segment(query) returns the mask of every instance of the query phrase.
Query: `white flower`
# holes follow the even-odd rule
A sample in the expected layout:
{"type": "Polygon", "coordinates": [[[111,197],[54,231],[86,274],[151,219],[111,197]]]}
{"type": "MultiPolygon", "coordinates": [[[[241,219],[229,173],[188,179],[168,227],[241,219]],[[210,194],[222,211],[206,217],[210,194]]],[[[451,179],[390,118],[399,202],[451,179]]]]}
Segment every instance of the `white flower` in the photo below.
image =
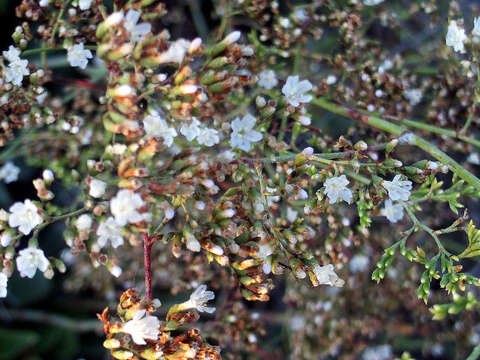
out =
{"type": "Polygon", "coordinates": [[[271,265],[267,258],[269,256],[273,254],[273,250],[271,246],[267,243],[268,244],[260,244],[258,245],[258,249],[257,258],[263,259],[264,263],[263,264],[263,272],[266,274],[270,274],[271,270],[271,265]]]}
{"type": "Polygon", "coordinates": [[[351,190],[347,188],[349,181],[344,174],[338,177],[334,177],[326,179],[324,192],[328,197],[331,204],[336,203],[339,198],[350,204],[352,200],[353,195],[351,190]]]}
{"type": "Polygon", "coordinates": [[[362,254],[357,254],[350,260],[349,265],[352,272],[362,272],[366,270],[368,266],[369,262],[369,258],[366,256],[362,254]]]}
{"type": "Polygon", "coordinates": [[[329,75],[326,79],[327,86],[328,85],[332,85],[336,83],[337,81],[337,77],[334,75],[329,75]]]}
{"type": "Polygon", "coordinates": [[[8,278],[5,274],[0,272],[0,298],[5,298],[7,295],[7,288],[8,278]]]}
{"type": "Polygon", "coordinates": [[[84,49],[84,43],[79,43],[81,44],[76,44],[68,48],[67,57],[68,61],[72,67],[79,67],[82,69],[86,68],[88,63],[88,59],[93,58],[92,51],[84,49]]]}
{"type": "Polygon", "coordinates": [[[19,49],[18,48],[11,45],[10,44],[8,51],[3,51],[3,57],[10,62],[14,62],[20,60],[20,57],[19,57],[21,53],[19,49]]]}
{"type": "Polygon", "coordinates": [[[278,83],[275,72],[272,70],[268,69],[263,71],[259,73],[259,79],[258,84],[268,90],[270,90],[275,87],[278,83]]]}
{"type": "Polygon", "coordinates": [[[124,19],[124,15],[122,12],[118,11],[117,11],[108,16],[105,20],[105,25],[108,27],[112,27],[118,25],[124,19]]]}
{"type": "Polygon", "coordinates": [[[45,169],[42,173],[42,178],[47,182],[52,182],[54,179],[54,173],[49,169],[45,169]]]}
{"type": "Polygon", "coordinates": [[[480,17],[478,17],[474,19],[474,27],[472,31],[472,34],[475,36],[480,36],[480,17]]]}
{"type": "Polygon", "coordinates": [[[90,229],[92,225],[92,218],[87,214],[82,214],[82,215],[78,217],[76,224],[77,229],[80,231],[85,231],[90,229]]]}
{"type": "Polygon", "coordinates": [[[396,175],[392,181],[388,181],[384,180],[382,181],[382,185],[388,192],[389,198],[393,201],[401,200],[406,201],[408,200],[412,187],[412,182],[407,180],[402,180],[402,175],[396,175]]]}
{"type": "Polygon", "coordinates": [[[308,15],[306,9],[304,8],[296,7],[292,15],[299,21],[303,23],[304,22],[308,19],[308,15]]]}
{"type": "Polygon", "coordinates": [[[123,323],[122,330],[131,336],[133,341],[138,345],[146,345],[146,340],[157,340],[159,335],[159,330],[160,322],[158,318],[154,316],[147,314],[145,309],[135,311],[132,319],[124,324],[123,323]]]}
{"type": "Polygon", "coordinates": [[[110,240],[112,247],[116,248],[124,243],[124,240],[122,236],[120,227],[115,221],[113,217],[108,217],[105,221],[101,222],[98,228],[96,233],[98,237],[97,243],[100,247],[104,247],[110,240]]]}
{"type": "Polygon", "coordinates": [[[338,277],[334,271],[334,267],[331,263],[325,266],[321,266],[317,264],[313,267],[313,271],[318,281],[321,285],[323,284],[333,286],[341,287],[344,285],[344,281],[338,277]]]}
{"type": "Polygon", "coordinates": [[[201,245],[194,235],[190,233],[186,233],[185,238],[186,247],[191,251],[195,252],[199,252],[201,248],[201,245]]]}
{"type": "Polygon", "coordinates": [[[16,181],[20,172],[20,168],[16,166],[11,162],[6,162],[0,169],[0,179],[3,179],[5,183],[10,183],[16,181]]]}
{"type": "Polygon", "coordinates": [[[261,140],[263,136],[261,133],[253,129],[256,123],[256,119],[251,114],[247,114],[241,119],[237,117],[234,121],[233,119],[231,126],[233,130],[231,134],[230,141],[232,148],[238,148],[242,150],[247,152],[250,150],[252,142],[257,142],[261,140]]]}
{"type": "Polygon", "coordinates": [[[98,198],[102,197],[104,195],[107,183],[103,181],[95,179],[91,179],[89,193],[89,195],[93,197],[98,198]]]}
{"type": "Polygon", "coordinates": [[[20,251],[16,260],[17,269],[22,277],[33,278],[37,270],[44,272],[46,271],[50,264],[48,260],[45,256],[43,250],[36,248],[30,247],[20,251]]]}
{"type": "Polygon", "coordinates": [[[42,222],[42,218],[38,212],[38,209],[34,203],[30,200],[26,199],[23,203],[17,202],[12,205],[9,210],[11,213],[8,222],[10,227],[18,227],[19,231],[25,235],[28,235],[32,230],[34,228],[42,222]]]}
{"type": "Polygon", "coordinates": [[[377,5],[383,2],[385,0],[364,0],[364,4],[368,6],[372,6],[377,5]]]}
{"type": "Polygon", "coordinates": [[[191,42],[185,39],[179,39],[174,42],[170,44],[168,50],[162,53],[158,56],[157,60],[159,64],[168,63],[182,63],[185,56],[190,48],[191,42]]]}
{"type": "Polygon", "coordinates": [[[386,200],[385,202],[385,206],[381,211],[381,215],[385,216],[390,222],[395,223],[399,221],[403,218],[403,206],[400,204],[395,204],[390,200],[386,200]]]}
{"type": "Polygon", "coordinates": [[[196,309],[200,312],[212,313],[216,310],[215,307],[209,307],[205,306],[208,301],[214,299],[215,295],[213,291],[207,291],[206,285],[200,285],[191,295],[189,300],[180,306],[184,309],[196,309]]]}
{"type": "Polygon", "coordinates": [[[4,232],[0,235],[0,245],[3,245],[1,246],[6,247],[10,245],[12,241],[12,237],[10,233],[4,232]]]}
{"type": "Polygon", "coordinates": [[[141,207],[145,204],[143,200],[140,195],[129,190],[123,189],[117,192],[115,197],[111,199],[110,204],[111,213],[115,218],[116,223],[122,227],[128,223],[135,223],[143,220],[143,216],[136,210],[141,207]]]}
{"type": "Polygon", "coordinates": [[[41,7],[45,7],[49,5],[49,0],[40,0],[39,3],[39,4],[41,7]]]}
{"type": "Polygon", "coordinates": [[[286,99],[290,105],[296,107],[300,105],[300,103],[309,103],[312,99],[312,95],[304,94],[312,90],[312,84],[307,80],[299,81],[299,76],[297,75],[295,76],[289,76],[285,84],[282,89],[282,93],[285,95],[286,99]]]}
{"type": "Polygon", "coordinates": [[[214,129],[208,128],[203,128],[205,129],[201,129],[199,136],[198,134],[197,140],[200,145],[204,145],[208,147],[214,146],[215,145],[219,143],[220,139],[218,131],[214,129]]]}
{"type": "Polygon", "coordinates": [[[241,32],[239,31],[234,31],[230,33],[221,41],[224,43],[228,45],[230,45],[236,42],[240,39],[241,35],[241,32]]]}
{"type": "Polygon", "coordinates": [[[410,104],[413,106],[417,105],[422,99],[423,93],[421,89],[410,89],[405,92],[404,95],[407,100],[409,100],[410,104]]]}
{"type": "Polygon", "coordinates": [[[472,164],[476,165],[480,165],[480,157],[478,153],[473,152],[469,154],[466,161],[472,164]]]}
{"type": "Polygon", "coordinates": [[[26,60],[17,59],[9,64],[5,71],[5,78],[6,82],[10,82],[15,85],[20,86],[22,83],[23,77],[30,74],[28,67],[28,61],[26,60]]]}
{"type": "Polygon", "coordinates": [[[465,52],[464,43],[466,42],[467,38],[466,34],[464,29],[458,26],[455,20],[452,20],[449,25],[446,37],[446,45],[453,47],[454,51],[463,53],[465,52]]]}
{"type": "Polygon", "coordinates": [[[78,5],[81,10],[88,10],[90,7],[93,0],[79,0],[78,5]]]}
{"type": "Polygon", "coordinates": [[[200,127],[200,123],[194,116],[191,123],[187,125],[188,124],[183,124],[180,129],[180,133],[185,136],[188,141],[192,141],[199,135],[201,130],[200,127]]]}
{"type": "Polygon", "coordinates": [[[125,17],[125,28],[129,34],[132,41],[136,42],[141,41],[143,37],[147,34],[151,32],[151,24],[147,23],[142,23],[137,25],[140,18],[141,13],[136,10],[130,9],[127,13],[125,17]]]}
{"type": "Polygon", "coordinates": [[[382,345],[374,347],[368,348],[364,351],[362,357],[363,360],[386,360],[391,358],[392,356],[391,346],[389,345],[382,345]]]}
{"type": "Polygon", "coordinates": [[[297,219],[298,215],[298,211],[295,210],[289,206],[287,206],[286,211],[286,217],[288,221],[292,223],[297,219]]]}
{"type": "Polygon", "coordinates": [[[173,144],[173,140],[177,135],[177,131],[173,127],[169,127],[167,122],[156,112],[152,112],[152,113],[146,116],[143,121],[145,131],[148,136],[162,138],[165,146],[169,147],[173,144]]]}

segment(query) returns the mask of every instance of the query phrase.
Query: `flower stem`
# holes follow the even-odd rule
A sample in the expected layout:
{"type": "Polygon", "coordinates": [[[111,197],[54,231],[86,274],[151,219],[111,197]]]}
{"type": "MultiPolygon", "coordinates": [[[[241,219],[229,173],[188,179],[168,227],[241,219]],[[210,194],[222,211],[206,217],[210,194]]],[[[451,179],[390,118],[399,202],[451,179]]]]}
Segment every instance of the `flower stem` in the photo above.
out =
{"type": "MultiPolygon", "coordinates": [[[[323,98],[315,98],[312,103],[330,112],[355,120],[397,136],[401,135],[408,130],[407,126],[394,124],[386,120],[379,117],[365,114],[357,110],[333,103],[323,98]]],[[[442,163],[446,165],[449,169],[471,185],[476,189],[480,191],[480,180],[474,175],[464,168],[452,158],[443,152],[434,145],[415,134],[412,134],[413,138],[411,144],[416,146],[428,153],[442,163]]]]}
{"type": "Polygon", "coordinates": [[[151,239],[146,232],[143,233],[144,247],[144,261],[145,283],[145,295],[147,300],[152,300],[152,288],[151,265],[151,252],[152,244],[151,239]]]}

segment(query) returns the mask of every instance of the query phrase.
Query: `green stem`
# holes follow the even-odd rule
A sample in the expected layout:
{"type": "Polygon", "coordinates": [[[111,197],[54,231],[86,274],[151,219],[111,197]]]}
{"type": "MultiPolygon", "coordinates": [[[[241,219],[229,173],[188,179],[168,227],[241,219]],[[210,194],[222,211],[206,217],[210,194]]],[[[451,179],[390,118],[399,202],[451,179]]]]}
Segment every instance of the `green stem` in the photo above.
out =
{"type": "Polygon", "coordinates": [[[440,128],[436,126],[423,123],[407,119],[402,119],[401,123],[407,126],[427,131],[441,135],[443,135],[461,140],[472,145],[480,148],[480,141],[460,134],[453,130],[440,128]]]}
{"type": "Polygon", "coordinates": [[[402,205],[406,211],[408,215],[414,224],[429,234],[434,240],[437,245],[437,246],[442,253],[450,257],[452,254],[445,249],[445,248],[438,237],[435,231],[426,225],[421,222],[414,214],[414,213],[409,206],[402,202],[402,205]]]}
{"type": "MultiPolygon", "coordinates": [[[[22,56],[28,56],[38,54],[42,54],[47,52],[60,51],[64,51],[68,50],[63,47],[51,47],[49,48],[37,48],[26,50],[22,52],[22,56]]],[[[97,46],[95,45],[85,45],[84,48],[86,49],[93,50],[97,50],[97,46]]]]}
{"type": "MultiPolygon", "coordinates": [[[[403,125],[397,125],[376,116],[368,115],[352,109],[334,103],[322,98],[315,98],[312,103],[330,112],[355,120],[397,136],[401,136],[405,132],[409,129],[403,125]]],[[[412,134],[412,141],[410,144],[415,145],[428,153],[442,163],[446,165],[449,169],[471,185],[476,189],[480,191],[480,180],[474,175],[464,168],[452,158],[443,152],[434,145],[415,134],[412,134]]]]}
{"type": "Polygon", "coordinates": [[[466,360],[477,360],[480,356],[480,345],[477,345],[473,350],[472,352],[466,360]]]}

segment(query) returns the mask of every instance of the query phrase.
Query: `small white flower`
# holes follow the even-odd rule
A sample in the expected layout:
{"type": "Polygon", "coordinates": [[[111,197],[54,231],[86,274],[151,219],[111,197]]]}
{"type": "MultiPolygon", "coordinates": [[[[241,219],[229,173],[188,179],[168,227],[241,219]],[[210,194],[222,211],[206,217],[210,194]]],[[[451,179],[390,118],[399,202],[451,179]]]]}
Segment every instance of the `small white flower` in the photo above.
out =
{"type": "Polygon", "coordinates": [[[289,76],[285,84],[282,89],[282,92],[286,98],[287,102],[291,105],[295,107],[299,106],[301,102],[302,103],[307,103],[311,101],[313,97],[306,93],[312,90],[312,84],[308,80],[304,80],[300,81],[298,75],[295,76],[289,76]]]}
{"type": "Polygon", "coordinates": [[[392,181],[388,181],[384,180],[382,181],[382,185],[388,192],[389,198],[393,201],[401,200],[406,201],[408,200],[412,187],[412,182],[408,180],[402,180],[402,175],[396,175],[392,181]]]}
{"type": "Polygon", "coordinates": [[[8,278],[5,274],[0,272],[0,298],[5,298],[7,295],[7,288],[8,278]]]}
{"type": "Polygon", "coordinates": [[[383,2],[385,0],[364,0],[364,4],[368,6],[372,6],[377,5],[383,2]]]}
{"type": "Polygon", "coordinates": [[[40,0],[39,3],[39,4],[41,7],[45,7],[49,5],[49,0],[40,0]]]}
{"type": "Polygon", "coordinates": [[[97,243],[100,247],[104,247],[110,241],[112,247],[116,248],[124,243],[124,240],[122,236],[120,227],[115,221],[113,217],[108,217],[105,221],[101,222],[98,228],[96,233],[98,237],[97,243]]]}
{"type": "Polygon", "coordinates": [[[216,310],[215,307],[209,307],[205,306],[208,301],[214,299],[215,295],[213,291],[207,291],[206,285],[200,285],[191,295],[189,300],[185,303],[181,304],[183,309],[196,309],[200,312],[212,313],[216,310]]]}
{"type": "Polygon", "coordinates": [[[324,192],[328,197],[331,204],[336,203],[339,198],[350,204],[352,200],[353,195],[351,190],[347,188],[349,181],[344,174],[338,177],[334,177],[326,179],[324,192]]]}
{"type": "Polygon", "coordinates": [[[334,265],[330,264],[323,266],[317,264],[313,267],[313,271],[318,281],[321,285],[323,284],[333,286],[341,287],[344,285],[344,281],[338,277],[334,270],[334,265]]]}
{"type": "Polygon", "coordinates": [[[23,77],[30,74],[28,67],[28,61],[26,60],[17,59],[9,64],[5,71],[5,78],[6,82],[9,82],[17,86],[22,85],[23,77]]]}
{"type": "Polygon", "coordinates": [[[140,18],[141,13],[136,10],[130,9],[127,13],[125,17],[125,28],[129,34],[132,41],[136,42],[141,41],[144,36],[151,32],[151,24],[145,23],[137,24],[140,18]]]}
{"type": "Polygon", "coordinates": [[[118,11],[117,11],[108,16],[105,20],[105,25],[108,27],[112,27],[118,25],[124,19],[124,15],[122,12],[118,11]]]}
{"type": "Polygon", "coordinates": [[[3,245],[1,246],[6,247],[10,245],[12,241],[12,237],[10,233],[4,232],[0,235],[0,245],[3,245]]]}
{"type": "Polygon", "coordinates": [[[362,360],[386,360],[391,358],[392,357],[392,353],[391,346],[389,345],[381,345],[379,346],[367,348],[364,352],[362,356],[362,360]]]}
{"type": "Polygon", "coordinates": [[[21,277],[33,278],[38,268],[42,272],[46,271],[50,264],[48,260],[45,256],[43,250],[36,248],[30,247],[20,251],[16,260],[17,269],[20,273],[21,277]]]}
{"type": "Polygon", "coordinates": [[[76,44],[68,48],[67,57],[68,61],[72,67],[79,67],[82,69],[86,68],[88,63],[88,59],[93,58],[92,51],[84,49],[84,43],[79,43],[81,44],[76,44]]]}
{"type": "Polygon", "coordinates": [[[258,249],[257,258],[263,259],[264,263],[263,264],[263,272],[266,274],[270,274],[271,270],[271,265],[267,258],[269,256],[273,254],[273,250],[271,246],[267,243],[265,244],[260,244],[258,245],[258,249]]]}
{"type": "Polygon", "coordinates": [[[10,183],[16,181],[20,172],[20,168],[16,166],[11,162],[6,162],[0,169],[0,179],[1,179],[6,183],[10,183]]]}
{"type": "Polygon", "coordinates": [[[17,202],[12,205],[9,210],[11,213],[8,222],[10,227],[18,227],[18,230],[25,235],[28,235],[32,230],[34,228],[42,222],[42,218],[38,212],[39,211],[35,204],[31,200],[27,199],[23,203],[17,202]]]}
{"type": "Polygon", "coordinates": [[[446,45],[452,47],[453,47],[454,51],[463,53],[465,50],[464,44],[468,39],[465,33],[464,29],[458,26],[456,21],[452,20],[449,25],[446,37],[446,45]]]}
{"type": "Polygon", "coordinates": [[[251,143],[260,141],[263,137],[262,133],[252,129],[256,126],[256,119],[251,114],[247,114],[241,119],[237,117],[234,121],[233,119],[231,126],[233,130],[231,134],[230,141],[232,148],[238,148],[244,151],[248,152],[251,147],[251,143]]]}
{"type": "Polygon", "coordinates": [[[218,131],[214,129],[209,128],[205,128],[200,130],[200,132],[197,138],[197,140],[200,145],[204,145],[208,147],[214,146],[220,142],[220,139],[218,131]]]}
{"type": "Polygon", "coordinates": [[[132,319],[124,324],[123,323],[122,330],[131,336],[133,341],[138,345],[146,345],[146,340],[157,340],[160,332],[159,331],[160,322],[158,318],[154,316],[147,314],[145,309],[135,311],[132,319]]]}
{"type": "Polygon", "coordinates": [[[472,164],[476,165],[480,165],[480,157],[478,153],[473,152],[469,154],[466,161],[472,164]]]}
{"type": "Polygon", "coordinates": [[[362,272],[366,270],[369,264],[369,258],[366,256],[362,254],[358,254],[351,258],[351,259],[349,263],[350,268],[352,272],[362,272]]]}
{"type": "Polygon", "coordinates": [[[308,19],[308,15],[306,10],[307,9],[298,7],[294,9],[293,15],[296,19],[302,23],[306,21],[308,19]]]}
{"type": "Polygon", "coordinates": [[[167,122],[156,112],[152,112],[152,113],[146,116],[143,121],[145,131],[148,136],[162,138],[164,145],[168,147],[172,146],[174,138],[177,136],[177,131],[173,127],[169,127],[167,122]]]}
{"type": "Polygon", "coordinates": [[[20,60],[20,56],[21,52],[18,48],[11,45],[10,44],[8,51],[3,51],[3,57],[10,62],[14,62],[20,60]]]}
{"type": "Polygon", "coordinates": [[[475,36],[479,36],[480,38],[480,17],[478,17],[474,19],[474,27],[472,31],[472,34],[475,36]]]}
{"type": "Polygon", "coordinates": [[[188,141],[193,141],[199,135],[201,131],[200,127],[200,123],[196,118],[192,118],[192,122],[189,124],[183,124],[180,129],[180,133],[185,136],[188,141]]]}
{"type": "Polygon", "coordinates": [[[195,252],[199,252],[201,248],[201,245],[194,235],[190,233],[186,233],[185,239],[186,247],[191,251],[195,252]]]}
{"type": "Polygon", "coordinates": [[[412,106],[414,106],[418,104],[422,99],[423,93],[421,89],[409,89],[411,90],[407,90],[404,94],[405,98],[409,101],[412,106]]]}
{"type": "Polygon", "coordinates": [[[42,173],[42,178],[47,182],[52,182],[54,179],[54,173],[49,169],[45,169],[42,173]]]}
{"type": "Polygon", "coordinates": [[[288,221],[292,223],[297,219],[298,215],[298,211],[295,210],[289,206],[287,206],[286,211],[286,217],[288,221]]]}
{"type": "Polygon", "coordinates": [[[90,7],[93,0],[79,0],[78,5],[81,10],[88,10],[90,7]]]}
{"type": "Polygon", "coordinates": [[[191,42],[185,39],[179,39],[174,42],[170,44],[168,50],[162,53],[158,56],[157,60],[159,64],[170,63],[179,63],[179,64],[183,62],[185,56],[190,48],[191,42]]]}
{"type": "Polygon", "coordinates": [[[117,192],[115,197],[111,199],[110,204],[111,213],[115,218],[116,223],[122,227],[128,223],[135,223],[143,220],[143,216],[136,210],[141,207],[145,204],[143,200],[140,195],[129,190],[123,189],[117,192]]]}
{"type": "Polygon", "coordinates": [[[101,198],[104,194],[106,189],[107,183],[103,181],[95,179],[91,179],[89,193],[90,196],[97,198],[101,198]]]}
{"type": "Polygon", "coordinates": [[[381,211],[381,215],[387,217],[387,218],[390,222],[395,223],[399,221],[403,218],[403,206],[400,204],[395,204],[390,200],[386,200],[385,202],[385,206],[381,211]]]}
{"type": "Polygon", "coordinates": [[[228,45],[230,45],[236,42],[240,39],[241,35],[241,32],[239,31],[234,31],[230,33],[221,41],[225,43],[228,45]]]}
{"type": "Polygon", "coordinates": [[[269,69],[263,71],[259,73],[259,77],[258,84],[264,88],[268,90],[270,90],[275,87],[278,83],[275,72],[273,70],[269,69]]]}
{"type": "Polygon", "coordinates": [[[92,218],[87,214],[82,214],[82,215],[78,217],[76,224],[77,229],[80,231],[85,231],[90,229],[92,225],[92,218]]]}
{"type": "Polygon", "coordinates": [[[332,85],[336,83],[337,81],[337,77],[334,75],[329,75],[326,79],[327,86],[328,85],[332,85]]]}

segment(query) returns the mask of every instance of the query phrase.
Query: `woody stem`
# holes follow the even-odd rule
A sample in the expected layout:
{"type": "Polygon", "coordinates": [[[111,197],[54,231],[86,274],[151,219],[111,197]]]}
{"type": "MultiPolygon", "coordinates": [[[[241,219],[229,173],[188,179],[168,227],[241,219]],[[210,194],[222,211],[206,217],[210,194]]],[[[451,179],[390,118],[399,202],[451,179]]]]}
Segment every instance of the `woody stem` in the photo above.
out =
{"type": "Polygon", "coordinates": [[[145,291],[146,299],[151,300],[152,298],[152,292],[151,287],[152,289],[151,266],[151,253],[152,243],[150,238],[146,232],[143,233],[144,247],[144,261],[145,283],[145,291]]]}

